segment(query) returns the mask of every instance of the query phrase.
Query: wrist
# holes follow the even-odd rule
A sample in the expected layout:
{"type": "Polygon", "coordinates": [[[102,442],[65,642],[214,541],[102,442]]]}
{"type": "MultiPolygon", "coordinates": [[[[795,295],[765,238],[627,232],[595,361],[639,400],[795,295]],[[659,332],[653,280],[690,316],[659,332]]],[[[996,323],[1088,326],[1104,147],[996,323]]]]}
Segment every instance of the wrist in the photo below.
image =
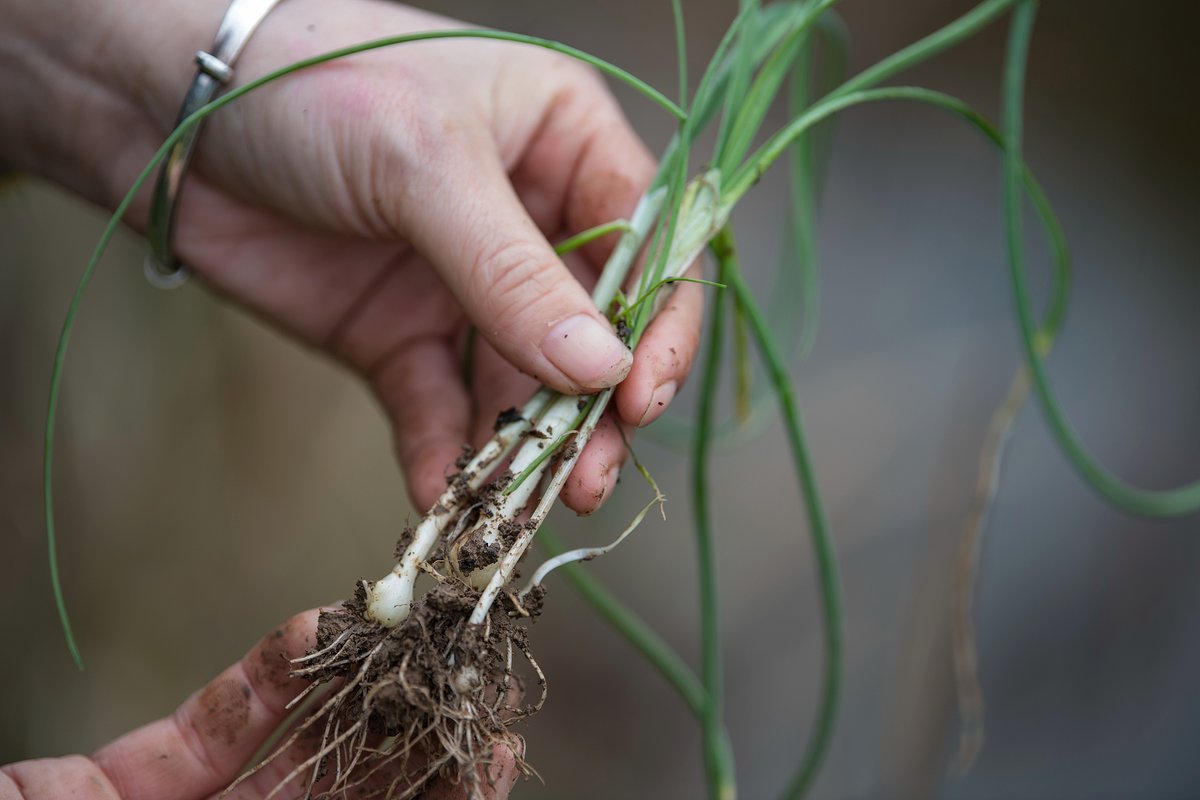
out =
{"type": "Polygon", "coordinates": [[[12,166],[47,177],[103,205],[111,206],[171,128],[179,104],[195,71],[192,54],[211,45],[228,0],[141,0],[133,2],[96,2],[92,0],[67,0],[47,6],[37,0],[2,0],[8,25],[0,33],[0,112],[0,153],[12,166]]]}

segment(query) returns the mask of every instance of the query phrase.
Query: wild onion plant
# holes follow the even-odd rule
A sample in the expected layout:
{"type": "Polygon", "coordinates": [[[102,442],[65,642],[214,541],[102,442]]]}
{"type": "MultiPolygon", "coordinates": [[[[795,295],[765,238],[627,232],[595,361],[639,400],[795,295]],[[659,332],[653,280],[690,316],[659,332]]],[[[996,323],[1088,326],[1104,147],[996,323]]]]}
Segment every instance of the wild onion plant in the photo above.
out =
{"type": "Polygon", "coordinates": [[[67,314],[54,366],[45,442],[45,495],[52,579],[68,644],[78,660],[61,593],[56,562],[51,488],[54,424],[67,342],[87,284],[131,201],[175,141],[202,119],[266,84],[307,67],[374,49],[443,38],[488,38],[551,49],[585,61],[655,102],[679,122],[656,177],[631,217],[580,234],[559,246],[561,252],[611,232],[621,234],[594,291],[594,301],[629,345],[635,346],[672,288],[706,251],[716,263],[712,307],[696,420],[682,428],[693,454],[693,491],[701,601],[702,667],[699,676],[646,625],[579,568],[581,563],[623,542],[661,497],[651,479],[654,498],[610,546],[562,552],[542,524],[610,399],[611,390],[582,398],[540,389],[522,406],[502,413],[491,440],[465,458],[438,502],[400,539],[395,565],[376,582],[362,582],[342,608],[322,615],[316,647],[293,663],[294,674],[333,689],[267,759],[267,763],[312,731],[318,743],[276,787],[276,794],[341,797],[390,766],[407,767],[406,781],[385,786],[387,796],[412,797],[437,774],[463,781],[476,794],[495,746],[510,743],[508,726],[540,708],[545,686],[523,621],[541,612],[547,574],[560,567],[575,586],[668,680],[701,723],[709,796],[724,799],[736,796],[733,753],[723,721],[721,652],[707,462],[714,444],[758,416],[768,392],[775,397],[786,430],[818,569],[825,653],[821,699],[806,749],[781,797],[802,798],[813,785],[834,732],[842,663],[842,618],[837,562],[790,375],[790,362],[810,351],[816,331],[815,209],[829,122],[839,112],[870,101],[910,101],[952,113],[997,146],[1003,160],[1004,221],[1019,329],[1027,361],[993,423],[962,559],[956,653],[970,725],[979,725],[982,704],[973,682],[969,599],[983,519],[995,489],[995,468],[1008,429],[1031,384],[1059,444],[1080,473],[1110,501],[1137,514],[1190,514],[1200,508],[1200,483],[1166,493],[1133,489],[1099,466],[1080,444],[1057,404],[1043,362],[1064,319],[1070,264],[1065,239],[1049,203],[1022,160],[1022,94],[1026,56],[1036,7],[1034,0],[987,0],[946,26],[850,78],[842,81],[843,30],[831,0],[744,2],[690,94],[682,7],[674,0],[681,82],[677,102],[614,65],[567,46],[534,37],[483,30],[439,32],[381,39],[297,62],[231,91],[185,119],[146,166],[116,211],[86,268],[67,314]],[[791,158],[793,267],[784,267],[778,282],[799,291],[802,327],[782,341],[775,328],[789,321],[762,310],[744,280],[729,216],[741,198],[785,154],[791,158]],[[1003,120],[999,128],[956,97],[918,87],[882,85],[903,71],[967,39],[1011,11],[1012,21],[1003,80],[1003,120]],[[1021,211],[1027,200],[1045,229],[1055,256],[1054,294],[1040,327],[1035,320],[1023,260],[1021,211]],[[737,420],[719,425],[714,414],[726,338],[732,336],[737,420]],[[522,585],[515,573],[540,535],[553,555],[522,585]],[[531,663],[541,684],[541,699],[525,705],[515,661],[531,663]],[[767,112],[783,94],[788,98],[791,119],[776,132],[762,131],[767,112]],[[751,385],[750,342],[766,367],[767,382],[751,385]],[[701,156],[696,153],[700,133],[716,127],[715,146],[701,156]]]}

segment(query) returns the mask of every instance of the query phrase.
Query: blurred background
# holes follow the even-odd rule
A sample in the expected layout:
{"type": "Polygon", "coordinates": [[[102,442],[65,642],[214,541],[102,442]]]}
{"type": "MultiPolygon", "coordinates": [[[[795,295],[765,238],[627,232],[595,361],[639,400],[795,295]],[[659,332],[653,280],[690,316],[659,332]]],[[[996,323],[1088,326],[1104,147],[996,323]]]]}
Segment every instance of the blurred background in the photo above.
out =
{"type": "MultiPolygon", "coordinates": [[[[990,146],[958,121],[920,107],[886,104],[841,115],[821,210],[822,328],[813,357],[794,371],[844,570],[848,641],[843,711],[816,798],[1183,798],[1200,796],[1200,634],[1200,531],[1196,520],[1139,520],[1106,506],[1067,466],[1033,407],[1019,416],[984,548],[976,613],[987,714],[987,745],[970,775],[947,776],[957,734],[949,629],[954,554],[970,499],[985,427],[1019,360],[1000,229],[998,162],[990,146]]],[[[89,669],[73,669],[52,607],[40,506],[40,440],[53,343],[74,282],[100,230],[103,216],[53,187],[26,180],[0,190],[0,699],[0,761],[92,750],[109,738],[167,712],[290,613],[345,596],[355,578],[379,573],[403,524],[412,519],[380,410],[353,378],[193,286],[171,294],[153,291],[141,278],[142,242],[126,233],[112,250],[85,304],[67,367],[57,481],[66,595],[89,669]]],[[[1068,325],[1049,363],[1056,387],[1081,436],[1102,462],[1141,486],[1172,487],[1200,475],[1200,293],[1194,49],[1198,14],[1192,3],[1061,0],[1044,4],[1035,34],[1028,92],[1028,158],[1064,221],[1078,265],[1068,325]]],[[[773,422],[762,437],[718,456],[714,473],[729,718],[744,798],[770,797],[785,783],[802,750],[815,706],[822,652],[810,548],[784,442],[773,422]]],[[[547,612],[532,634],[552,689],[545,711],[521,729],[545,785],[530,780],[513,795],[524,798],[701,797],[699,730],[666,685],[561,582],[553,579],[547,612]]],[[[638,451],[670,499],[667,523],[652,518],[614,555],[588,565],[695,664],[697,612],[685,455],[642,435],[638,451]]],[[[612,60],[670,92],[676,81],[669,3],[453,0],[428,6],[478,23],[560,39],[612,60]]],[[[965,0],[846,1],[840,6],[851,33],[850,70],[856,71],[964,12],[965,0]]],[[[996,115],[1003,24],[902,79],[952,92],[996,115]]],[[[765,179],[736,215],[745,263],[761,288],[779,258],[785,191],[779,173],[765,179]]],[[[627,479],[606,511],[585,521],[561,513],[553,524],[571,542],[607,541],[646,499],[640,482],[627,479]]],[[[731,18],[733,2],[685,3],[695,76],[731,18]]],[[[629,114],[655,150],[670,137],[671,123],[645,102],[622,92],[629,114]]],[[[1031,231],[1032,269],[1049,273],[1042,240],[1031,231]]],[[[677,413],[691,416],[693,393],[685,393],[677,413]]]]}

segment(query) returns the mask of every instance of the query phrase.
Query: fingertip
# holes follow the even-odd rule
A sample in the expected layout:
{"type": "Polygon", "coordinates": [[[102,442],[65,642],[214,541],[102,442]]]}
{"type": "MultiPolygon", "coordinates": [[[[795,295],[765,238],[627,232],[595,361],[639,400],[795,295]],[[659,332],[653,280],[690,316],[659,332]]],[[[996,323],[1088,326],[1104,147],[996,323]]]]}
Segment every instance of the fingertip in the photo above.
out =
{"type": "Polygon", "coordinates": [[[617,390],[615,401],[621,419],[628,425],[644,427],[659,417],[674,399],[690,372],[699,343],[703,303],[702,286],[691,283],[678,283],[667,305],[646,331],[638,346],[630,374],[617,390]]]}
{"type": "Polygon", "coordinates": [[[577,313],[555,324],[544,337],[541,343],[542,354],[572,382],[585,390],[599,391],[615,386],[626,378],[633,366],[634,358],[630,350],[616,335],[611,325],[590,313],[577,313]]]}
{"type": "Polygon", "coordinates": [[[523,757],[525,750],[525,744],[522,737],[514,735],[512,745],[497,746],[493,750],[493,762],[488,768],[488,786],[492,793],[491,797],[499,800],[508,797],[520,774],[518,759],[523,757]]]}
{"type": "Polygon", "coordinates": [[[564,504],[580,515],[585,516],[592,514],[611,496],[619,479],[621,467],[626,458],[626,448],[622,434],[611,414],[606,412],[568,479],[560,497],[564,504]]]}
{"type": "Polygon", "coordinates": [[[461,443],[456,443],[447,439],[440,439],[418,447],[415,452],[400,447],[400,458],[410,491],[410,498],[415,508],[422,512],[432,507],[447,488],[449,476],[453,473],[455,463],[464,451],[461,443]]]}

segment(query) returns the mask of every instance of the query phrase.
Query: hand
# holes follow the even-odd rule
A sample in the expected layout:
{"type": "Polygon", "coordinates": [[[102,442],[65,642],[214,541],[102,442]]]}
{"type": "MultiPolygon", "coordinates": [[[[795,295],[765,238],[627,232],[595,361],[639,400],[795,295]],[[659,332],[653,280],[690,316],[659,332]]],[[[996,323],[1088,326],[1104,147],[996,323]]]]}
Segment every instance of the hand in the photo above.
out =
{"type": "MultiPolygon", "coordinates": [[[[696,349],[701,311],[701,288],[683,283],[631,358],[587,296],[613,237],[561,262],[547,242],[629,214],[654,173],[654,164],[597,75],[566,57],[524,45],[470,40],[409,44],[323,65],[265,88],[210,118],[183,193],[175,234],[179,256],[210,284],[295,336],[345,362],[369,382],[393,423],[397,450],[415,502],[423,508],[433,503],[462,444],[486,439],[498,410],[523,402],[539,380],[561,391],[585,393],[621,383],[611,413],[584,452],[561,498],[580,514],[592,512],[610,494],[625,452],[617,427],[645,425],[661,413],[686,375],[696,349]],[[464,383],[463,354],[472,324],[480,334],[464,383]]],[[[84,13],[106,17],[107,43],[88,49],[53,29],[41,33],[62,38],[63,52],[111,66],[108,74],[134,113],[112,135],[80,135],[58,149],[87,152],[94,180],[78,188],[113,206],[164,136],[191,76],[186,55],[209,44],[226,0],[158,5],[152,13],[134,1],[84,13]]],[[[450,27],[451,21],[378,0],[288,0],[269,14],[236,66],[243,80],[313,54],[385,35],[450,27]]],[[[145,200],[132,214],[134,226],[145,220],[145,200]]]]}
{"type": "MultiPolygon", "coordinates": [[[[26,761],[0,767],[0,800],[186,800],[214,797],[237,778],[256,751],[289,714],[285,707],[306,685],[305,681],[289,677],[289,659],[298,657],[315,643],[317,610],[301,613],[262,639],[240,662],[236,663],[183,703],[173,715],[146,725],[106,745],[89,758],[81,756],[26,761]]],[[[246,780],[230,796],[232,800],[258,800],[265,797],[307,754],[298,751],[296,760],[286,755],[246,780]]],[[[512,752],[497,750],[488,778],[480,783],[488,800],[504,800],[518,775],[512,752]]],[[[464,785],[437,781],[421,796],[450,800],[467,797],[464,785]]],[[[377,776],[383,788],[401,772],[397,770],[377,776]]]]}

